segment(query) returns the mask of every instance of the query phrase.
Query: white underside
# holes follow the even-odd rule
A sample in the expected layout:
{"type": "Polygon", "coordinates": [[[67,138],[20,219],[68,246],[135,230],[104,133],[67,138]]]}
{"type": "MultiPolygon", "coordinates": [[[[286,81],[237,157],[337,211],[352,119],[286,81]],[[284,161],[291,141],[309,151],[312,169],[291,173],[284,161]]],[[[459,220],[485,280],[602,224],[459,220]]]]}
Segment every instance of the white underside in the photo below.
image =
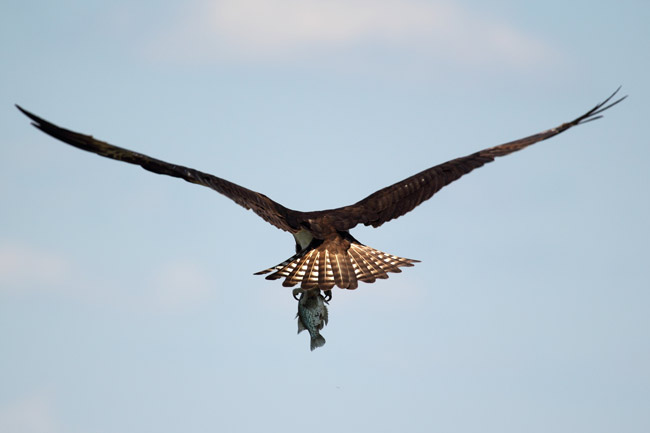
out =
{"type": "Polygon", "coordinates": [[[297,243],[300,245],[301,249],[305,249],[311,242],[313,239],[313,235],[309,231],[305,229],[301,229],[300,231],[294,234],[293,235],[297,243]]]}

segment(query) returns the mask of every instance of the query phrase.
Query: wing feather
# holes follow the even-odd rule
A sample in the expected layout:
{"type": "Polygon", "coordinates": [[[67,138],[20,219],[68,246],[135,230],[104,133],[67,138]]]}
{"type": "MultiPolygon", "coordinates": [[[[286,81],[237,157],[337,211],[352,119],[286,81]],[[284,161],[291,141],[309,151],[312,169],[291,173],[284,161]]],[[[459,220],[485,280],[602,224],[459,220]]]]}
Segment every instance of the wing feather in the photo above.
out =
{"type": "Polygon", "coordinates": [[[299,230],[300,212],[294,211],[283,206],[262,194],[248,189],[216,176],[182,166],[169,163],[98,140],[89,135],[85,135],[59,127],[25,110],[19,106],[16,106],[21,112],[31,119],[34,126],[50,136],[80,149],[113,159],[137,165],[149,171],[183,179],[188,182],[208,187],[224,195],[243,207],[251,210],[266,221],[283,230],[293,232],[299,230]]]}
{"type": "Polygon", "coordinates": [[[610,102],[620,89],[620,87],[614,93],[586,113],[571,121],[545,131],[523,138],[493,147],[487,148],[464,157],[454,159],[439,165],[432,167],[376,192],[350,206],[329,210],[309,213],[309,218],[316,221],[320,217],[325,217],[332,222],[337,230],[348,230],[361,223],[367,226],[379,227],[386,222],[404,215],[431,197],[443,187],[498,157],[504,156],[525,148],[531,145],[550,138],[580,124],[595,120],[601,117],[603,112],[624,100],[626,96],[610,102]]]}
{"type": "MultiPolygon", "coordinates": [[[[313,212],[302,212],[288,209],[264,195],[215,176],[182,166],[169,163],[97,140],[92,137],[61,128],[17,106],[17,108],[32,120],[34,126],[51,136],[78,148],[110,158],[138,165],[149,171],[184,179],[189,182],[208,187],[224,195],[243,207],[252,210],[264,220],[285,231],[297,232],[305,223],[316,237],[330,233],[332,229],[346,231],[360,224],[376,227],[407,213],[428,199],[445,186],[498,157],[504,156],[559,134],[577,125],[598,119],[604,111],[624,100],[626,96],[610,102],[619,91],[620,87],[612,95],[578,118],[548,130],[523,138],[479,151],[465,157],[457,158],[425,170],[374,193],[352,205],[340,208],[313,212]]],[[[334,279],[343,281],[356,270],[338,268],[341,273],[335,272],[334,279]]]]}

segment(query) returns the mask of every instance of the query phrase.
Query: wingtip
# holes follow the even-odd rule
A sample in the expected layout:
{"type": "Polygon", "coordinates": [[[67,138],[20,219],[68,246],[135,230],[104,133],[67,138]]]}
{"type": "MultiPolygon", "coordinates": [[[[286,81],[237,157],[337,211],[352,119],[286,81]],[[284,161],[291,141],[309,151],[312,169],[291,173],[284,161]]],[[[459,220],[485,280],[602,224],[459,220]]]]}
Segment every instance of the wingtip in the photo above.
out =
{"type": "Polygon", "coordinates": [[[42,122],[42,119],[25,109],[20,106],[21,105],[15,104],[14,104],[17,109],[26,116],[32,120],[34,125],[35,125],[42,122]]]}
{"type": "MultiPolygon", "coordinates": [[[[619,85],[615,91],[612,94],[604,103],[606,103],[610,101],[613,97],[617,95],[622,88],[622,85],[619,85]]],[[[628,97],[628,95],[623,95],[618,99],[611,103],[610,103],[608,107],[614,106],[628,97]]]]}
{"type": "Polygon", "coordinates": [[[626,99],[629,95],[625,95],[611,102],[610,101],[618,94],[622,87],[620,84],[619,86],[610,96],[595,107],[591,114],[591,120],[601,117],[601,113],[613,107],[621,102],[626,99]]]}
{"type": "Polygon", "coordinates": [[[572,126],[589,122],[599,119],[603,117],[603,113],[621,102],[626,99],[629,95],[625,95],[619,98],[612,101],[613,98],[618,94],[622,87],[623,86],[619,86],[616,90],[605,99],[599,103],[586,113],[568,124],[566,124],[572,126]]]}

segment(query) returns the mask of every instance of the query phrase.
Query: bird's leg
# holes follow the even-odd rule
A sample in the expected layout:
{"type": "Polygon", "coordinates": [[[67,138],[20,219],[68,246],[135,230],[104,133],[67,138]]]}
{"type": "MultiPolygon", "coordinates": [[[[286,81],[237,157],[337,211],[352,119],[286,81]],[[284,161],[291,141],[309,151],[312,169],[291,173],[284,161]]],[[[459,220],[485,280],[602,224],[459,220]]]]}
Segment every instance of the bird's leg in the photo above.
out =
{"type": "Polygon", "coordinates": [[[295,300],[299,301],[301,299],[297,296],[299,295],[302,295],[304,292],[304,290],[300,288],[297,288],[292,291],[292,294],[295,300]]]}
{"type": "Polygon", "coordinates": [[[324,291],[324,301],[325,303],[329,303],[329,302],[332,298],[332,290],[328,290],[324,291]]]}

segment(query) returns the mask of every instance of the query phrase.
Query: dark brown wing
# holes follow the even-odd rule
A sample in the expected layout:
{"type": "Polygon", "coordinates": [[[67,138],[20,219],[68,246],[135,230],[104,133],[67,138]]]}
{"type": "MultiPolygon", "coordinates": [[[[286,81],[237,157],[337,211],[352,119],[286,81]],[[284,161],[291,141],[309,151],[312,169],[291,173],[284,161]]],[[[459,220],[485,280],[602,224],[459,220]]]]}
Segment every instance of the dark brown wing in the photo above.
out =
{"type": "Polygon", "coordinates": [[[154,173],[167,175],[183,179],[189,182],[208,187],[224,195],[243,207],[252,210],[267,222],[283,230],[293,232],[299,230],[298,223],[301,213],[288,209],[264,195],[240,186],[224,179],[189,168],[169,163],[97,140],[92,137],[61,128],[17,106],[18,109],[32,120],[34,126],[51,136],[75,147],[106,157],[136,165],[154,173]]]}
{"type": "Polygon", "coordinates": [[[404,215],[426,200],[430,198],[443,187],[500,156],[504,156],[554,136],[574,126],[600,118],[601,113],[622,101],[625,97],[610,103],[611,99],[619,92],[620,87],[612,95],[589,111],[574,120],[543,132],[497,146],[485,149],[464,157],[458,158],[430,168],[374,193],[353,205],[331,210],[310,213],[309,218],[316,220],[324,217],[339,230],[348,230],[361,223],[368,226],[378,227],[386,222],[404,215]]]}

